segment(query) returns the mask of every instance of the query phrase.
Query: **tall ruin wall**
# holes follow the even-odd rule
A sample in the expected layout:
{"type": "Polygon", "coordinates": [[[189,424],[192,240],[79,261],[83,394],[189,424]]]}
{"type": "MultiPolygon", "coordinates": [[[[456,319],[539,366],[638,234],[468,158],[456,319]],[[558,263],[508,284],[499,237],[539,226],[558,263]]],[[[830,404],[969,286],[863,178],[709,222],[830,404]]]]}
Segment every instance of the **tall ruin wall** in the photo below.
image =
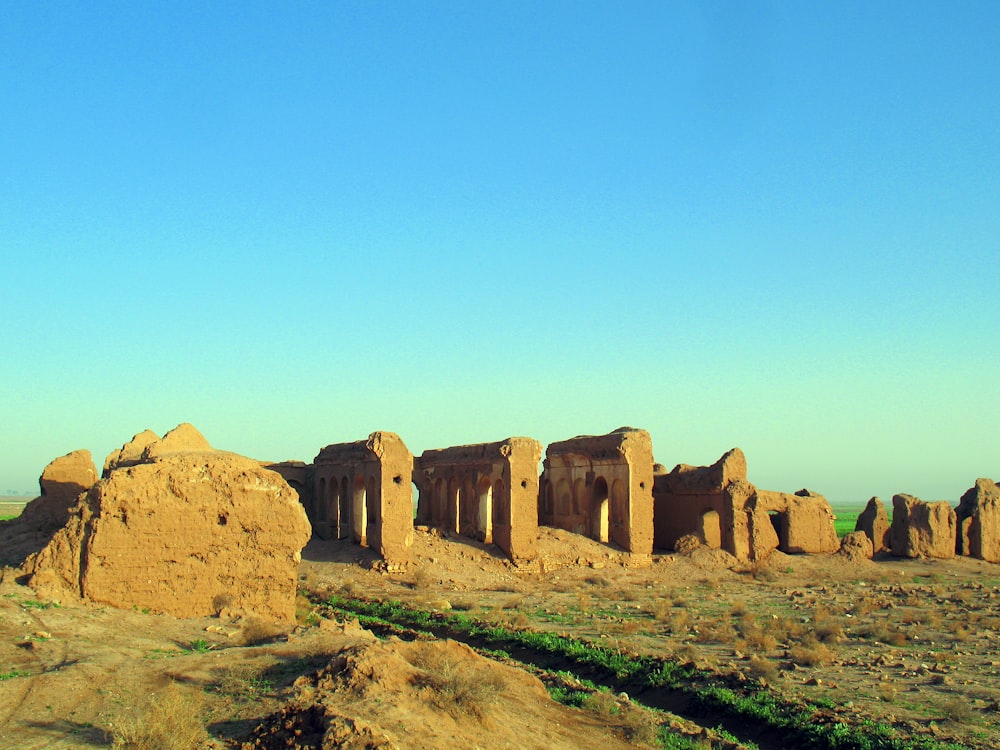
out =
{"type": "Polygon", "coordinates": [[[373,432],[365,441],[328,445],[315,457],[311,474],[313,497],[311,522],[315,534],[323,538],[348,539],[373,549],[390,564],[406,564],[413,538],[413,512],[411,482],[413,471],[413,457],[399,436],[391,432],[373,432]]]}
{"type": "Polygon", "coordinates": [[[542,447],[538,441],[525,437],[513,437],[502,441],[424,451],[414,462],[413,480],[419,490],[416,522],[498,545],[512,560],[530,560],[536,557],[537,528],[538,468],[542,447]]]}
{"type": "Polygon", "coordinates": [[[631,428],[621,428],[604,436],[582,436],[550,444],[547,449],[540,484],[538,523],[586,535],[600,542],[612,542],[635,554],[650,554],[653,546],[653,459],[651,438],[648,432],[631,428]]]}

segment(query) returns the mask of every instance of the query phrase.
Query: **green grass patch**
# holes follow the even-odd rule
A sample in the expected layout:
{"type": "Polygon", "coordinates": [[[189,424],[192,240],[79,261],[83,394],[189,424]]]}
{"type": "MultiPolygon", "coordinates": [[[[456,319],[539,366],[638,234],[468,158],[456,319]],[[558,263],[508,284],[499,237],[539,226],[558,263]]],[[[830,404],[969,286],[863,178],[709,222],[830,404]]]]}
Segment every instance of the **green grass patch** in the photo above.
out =
{"type": "Polygon", "coordinates": [[[842,538],[847,534],[855,531],[857,521],[860,511],[855,510],[853,511],[843,511],[835,512],[836,518],[834,522],[835,529],[838,537],[842,538]]]}
{"type": "MultiPolygon", "coordinates": [[[[335,614],[357,618],[363,625],[380,627],[386,624],[429,633],[437,637],[449,637],[478,646],[501,647],[512,653],[531,655],[543,664],[555,658],[622,690],[639,693],[648,690],[672,690],[686,694],[698,714],[725,717],[730,725],[780,734],[788,747],[821,750],[939,750],[951,746],[925,738],[907,738],[890,727],[866,721],[853,725],[839,721],[835,713],[807,701],[786,698],[766,687],[726,680],[704,670],[666,658],[640,655],[564,635],[527,629],[510,629],[502,625],[477,621],[465,615],[435,613],[411,608],[398,601],[375,601],[334,596],[322,603],[335,614]]],[[[558,699],[568,703],[580,699],[576,686],[566,686],[568,690],[555,692],[558,699]]]]}

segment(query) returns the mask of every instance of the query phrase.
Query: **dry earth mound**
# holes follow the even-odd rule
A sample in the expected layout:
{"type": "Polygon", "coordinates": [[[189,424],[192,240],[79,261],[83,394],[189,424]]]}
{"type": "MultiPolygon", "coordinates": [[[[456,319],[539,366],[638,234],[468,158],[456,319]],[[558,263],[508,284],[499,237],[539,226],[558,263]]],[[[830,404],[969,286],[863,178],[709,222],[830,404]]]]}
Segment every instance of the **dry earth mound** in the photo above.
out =
{"type": "Polygon", "coordinates": [[[558,705],[548,696],[541,681],[525,672],[480,656],[467,646],[450,640],[406,642],[393,638],[381,642],[369,634],[335,652],[326,667],[295,681],[296,693],[292,701],[257,727],[251,740],[243,744],[243,750],[286,750],[290,748],[346,748],[354,750],[436,749],[446,747],[477,747],[486,750],[505,748],[612,748],[628,746],[581,712],[558,705]]]}
{"type": "MultiPolygon", "coordinates": [[[[31,584],[39,593],[56,598],[66,593],[113,606],[165,612],[180,617],[250,613],[284,623],[294,618],[295,583],[300,554],[311,532],[297,495],[278,473],[264,469],[255,460],[215,450],[188,424],[158,442],[145,444],[140,464],[127,457],[123,466],[108,458],[109,475],[93,486],[70,512],[70,519],[41,551],[24,562],[31,584]]],[[[125,456],[134,456],[127,444],[123,449],[125,456]]]]}

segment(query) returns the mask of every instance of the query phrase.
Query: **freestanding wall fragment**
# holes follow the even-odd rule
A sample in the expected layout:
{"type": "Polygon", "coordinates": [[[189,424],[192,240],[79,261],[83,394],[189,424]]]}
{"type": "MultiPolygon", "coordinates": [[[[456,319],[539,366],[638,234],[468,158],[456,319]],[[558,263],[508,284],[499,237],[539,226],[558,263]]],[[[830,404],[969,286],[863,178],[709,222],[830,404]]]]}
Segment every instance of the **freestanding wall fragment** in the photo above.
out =
{"type": "Polygon", "coordinates": [[[864,510],[857,519],[855,530],[863,532],[867,535],[873,546],[873,555],[890,548],[889,534],[890,525],[887,513],[879,497],[871,497],[864,510]]]}
{"type": "Polygon", "coordinates": [[[602,436],[582,436],[549,445],[540,482],[539,522],[585,535],[602,542],[614,542],[633,554],[651,554],[653,541],[653,457],[650,434],[644,430],[624,427],[602,436]]]}
{"type": "Polygon", "coordinates": [[[671,551],[682,536],[696,534],[708,547],[732,549],[733,504],[727,501],[726,488],[733,482],[747,480],[747,465],[745,456],[739,448],[732,448],[711,466],[699,467],[679,464],[669,473],[657,473],[654,478],[654,547],[671,551]]]}
{"type": "Polygon", "coordinates": [[[322,449],[313,461],[312,482],[313,486],[312,521],[314,533],[323,538],[349,539],[373,549],[390,565],[401,565],[408,561],[413,538],[413,514],[412,491],[413,457],[399,436],[391,432],[373,432],[366,441],[330,445],[322,449]]]}
{"type": "Polygon", "coordinates": [[[425,451],[414,463],[413,480],[419,491],[417,522],[421,524],[472,537],[499,546],[512,560],[530,560],[536,557],[537,526],[538,468],[542,447],[538,441],[525,437],[512,437],[502,441],[425,451]]]}
{"type": "Polygon", "coordinates": [[[890,531],[891,552],[896,557],[919,558],[927,557],[943,559],[954,558],[957,541],[957,518],[955,512],[946,501],[928,503],[907,494],[898,494],[893,497],[893,515],[890,531]]]}
{"type": "Polygon", "coordinates": [[[1000,562],[1000,485],[990,479],[980,478],[970,490],[963,494],[957,509],[958,532],[957,545],[958,554],[966,555],[994,563],[1000,562]]]}

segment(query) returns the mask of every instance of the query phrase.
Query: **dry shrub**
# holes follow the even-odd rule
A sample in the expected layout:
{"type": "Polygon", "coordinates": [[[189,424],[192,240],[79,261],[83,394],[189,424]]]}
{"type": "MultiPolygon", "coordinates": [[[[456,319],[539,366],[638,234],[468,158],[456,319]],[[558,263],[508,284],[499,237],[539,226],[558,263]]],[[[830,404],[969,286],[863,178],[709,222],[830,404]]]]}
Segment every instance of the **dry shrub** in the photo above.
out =
{"type": "Polygon", "coordinates": [[[771,661],[753,654],[749,661],[749,670],[754,676],[762,678],[769,682],[773,682],[778,677],[778,670],[776,665],[771,661]]]}
{"type": "Polygon", "coordinates": [[[906,644],[906,635],[899,631],[891,630],[885,623],[872,623],[865,626],[858,631],[860,635],[874,641],[889,645],[902,646],[906,644]]]}
{"type": "Polygon", "coordinates": [[[477,604],[470,600],[462,599],[458,599],[450,602],[452,609],[458,611],[471,611],[477,608],[477,604]]]}
{"type": "Polygon", "coordinates": [[[585,593],[579,593],[576,598],[576,608],[584,612],[585,612],[591,609],[593,605],[593,600],[591,596],[585,593]]]}
{"type": "Polygon", "coordinates": [[[824,643],[803,643],[792,647],[789,651],[789,656],[793,662],[801,666],[820,666],[828,664],[833,660],[833,653],[824,643]]]}
{"type": "Polygon", "coordinates": [[[844,631],[842,626],[838,623],[831,620],[822,620],[814,623],[813,633],[820,642],[827,643],[837,643],[844,639],[844,631]]]}
{"type": "Polygon", "coordinates": [[[778,577],[769,555],[768,557],[758,560],[749,563],[738,572],[748,575],[756,580],[769,581],[774,581],[778,577]]]}
{"type": "Polygon", "coordinates": [[[642,623],[635,620],[627,620],[621,624],[621,632],[625,635],[634,635],[638,633],[642,630],[642,623]]]}
{"type": "Polygon", "coordinates": [[[582,707],[594,713],[605,721],[609,721],[611,718],[620,713],[621,707],[616,697],[609,690],[596,690],[588,695],[583,701],[582,707]]]}
{"type": "Polygon", "coordinates": [[[800,639],[805,632],[805,628],[803,624],[791,618],[784,617],[772,622],[768,630],[778,642],[788,642],[800,639]]]}
{"type": "Polygon", "coordinates": [[[690,644],[684,644],[676,653],[677,659],[683,663],[693,663],[697,659],[698,653],[697,649],[690,644]]]}
{"type": "Polygon", "coordinates": [[[624,707],[615,724],[622,732],[625,738],[631,745],[640,747],[645,746],[656,746],[659,729],[659,722],[654,713],[629,705],[624,707]]]}
{"type": "Polygon", "coordinates": [[[970,631],[965,627],[961,625],[956,625],[950,630],[950,634],[953,641],[958,642],[964,642],[968,640],[970,636],[970,631]]]}
{"type": "Polygon", "coordinates": [[[117,750],[190,750],[201,746],[209,737],[199,717],[201,706],[201,696],[197,693],[186,694],[174,683],[170,683],[163,691],[153,696],[144,712],[139,716],[132,716],[115,721],[111,729],[113,737],[112,749],[117,750]]]}
{"type": "Polygon", "coordinates": [[[601,721],[614,727],[621,731],[627,741],[638,746],[650,746],[656,743],[659,725],[652,713],[631,705],[627,699],[620,699],[611,692],[603,689],[592,692],[583,700],[582,707],[598,716],[601,721]]]}
{"type": "Polygon", "coordinates": [[[230,607],[233,602],[233,597],[228,592],[218,594],[213,597],[212,604],[213,610],[217,616],[221,615],[222,611],[230,607]]]}
{"type": "Polygon", "coordinates": [[[273,641],[285,633],[277,624],[257,617],[249,617],[241,624],[240,631],[240,639],[242,644],[246,646],[253,646],[273,641]]]}
{"type": "Polygon", "coordinates": [[[688,631],[690,620],[689,612],[683,611],[672,612],[669,617],[668,627],[671,633],[678,634],[682,634],[688,631]]]}
{"type": "Polygon", "coordinates": [[[349,598],[357,598],[363,595],[363,591],[358,586],[356,582],[348,580],[341,584],[339,588],[339,593],[343,596],[349,598]]]}
{"type": "Polygon", "coordinates": [[[699,628],[695,640],[701,643],[710,643],[731,644],[736,640],[737,636],[736,631],[730,623],[726,622],[715,622],[705,624],[699,628]]]}
{"type": "Polygon", "coordinates": [[[468,662],[438,647],[430,642],[416,652],[412,663],[423,672],[415,677],[414,683],[431,691],[433,704],[455,716],[472,715],[481,719],[505,688],[505,684],[501,676],[487,665],[479,665],[474,669],[468,662]]]}
{"type": "Polygon", "coordinates": [[[426,590],[436,583],[437,577],[430,566],[423,565],[416,568],[413,572],[411,586],[417,590],[426,590]]]}
{"type": "Polygon", "coordinates": [[[856,615],[861,615],[868,614],[876,608],[876,603],[873,597],[869,596],[864,596],[855,603],[851,609],[852,613],[856,615]]]}
{"type": "Polygon", "coordinates": [[[749,614],[749,610],[747,604],[741,601],[732,602],[730,614],[735,618],[741,618],[749,614]]]}
{"type": "Polygon", "coordinates": [[[663,622],[667,620],[670,615],[672,607],[670,602],[665,599],[657,599],[651,608],[647,610],[651,617],[658,622],[663,622]]]}
{"type": "Polygon", "coordinates": [[[250,700],[260,698],[262,694],[266,692],[269,686],[267,681],[263,676],[263,670],[251,664],[243,663],[231,666],[223,672],[218,684],[218,693],[240,700],[250,700]]]}
{"type": "Polygon", "coordinates": [[[879,699],[885,702],[893,702],[898,694],[898,688],[890,683],[880,683],[877,689],[879,699]]]}
{"type": "Polygon", "coordinates": [[[506,610],[513,609],[519,609],[524,604],[525,598],[523,595],[516,595],[507,598],[501,607],[506,610]]]}
{"type": "Polygon", "coordinates": [[[754,627],[745,629],[742,634],[747,646],[756,650],[765,652],[773,650],[777,647],[777,639],[770,633],[758,627],[754,627]]]}
{"type": "Polygon", "coordinates": [[[607,587],[611,586],[611,582],[606,577],[599,575],[589,575],[583,579],[586,584],[602,587],[607,587]]]}
{"type": "Polygon", "coordinates": [[[512,627],[521,629],[526,628],[530,626],[530,621],[528,617],[522,612],[517,614],[517,616],[510,623],[512,627]]]}
{"type": "Polygon", "coordinates": [[[948,700],[942,705],[942,709],[947,720],[958,723],[965,723],[971,720],[975,714],[974,710],[966,698],[957,696],[948,700]]]}

